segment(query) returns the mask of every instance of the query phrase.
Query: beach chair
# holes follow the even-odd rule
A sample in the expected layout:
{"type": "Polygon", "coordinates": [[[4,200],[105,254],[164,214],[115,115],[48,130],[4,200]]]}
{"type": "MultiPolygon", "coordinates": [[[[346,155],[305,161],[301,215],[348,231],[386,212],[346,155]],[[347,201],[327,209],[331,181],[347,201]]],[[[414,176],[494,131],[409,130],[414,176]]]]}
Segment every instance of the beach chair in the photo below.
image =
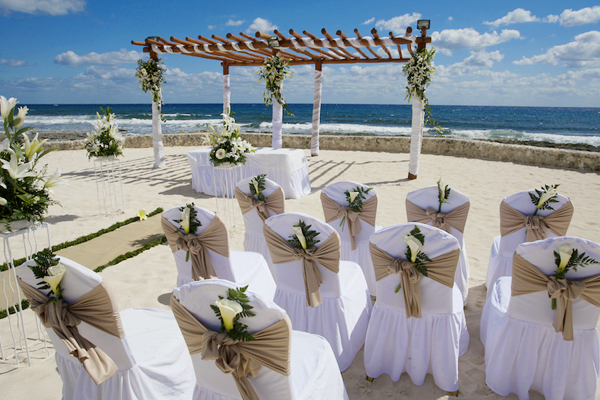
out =
{"type": "Polygon", "coordinates": [[[177,232],[180,226],[175,220],[181,219],[180,210],[182,206],[173,208],[162,213],[162,226],[174,256],[178,272],[177,286],[196,280],[216,277],[234,282],[241,286],[250,285],[250,289],[268,299],[272,299],[274,295],[276,286],[266,261],[262,255],[255,252],[237,251],[229,250],[228,234],[225,226],[215,213],[200,207],[195,207],[197,217],[201,224],[194,235],[186,235],[177,232]],[[196,248],[189,253],[196,252],[202,260],[195,259],[191,253],[186,262],[186,251],[190,246],[196,248]],[[191,236],[191,239],[198,238],[199,242],[186,245],[180,237],[191,236]],[[199,267],[194,266],[195,262],[204,263],[199,267]]]}
{"type": "Polygon", "coordinates": [[[454,236],[458,241],[461,248],[461,251],[455,275],[455,282],[461,293],[463,301],[463,306],[467,306],[468,290],[468,282],[470,273],[467,252],[464,240],[464,229],[470,206],[470,202],[468,197],[460,192],[452,188],[446,203],[442,203],[441,214],[437,213],[439,205],[438,194],[438,185],[421,188],[407,194],[406,201],[407,218],[408,222],[420,222],[428,224],[444,230],[454,236]]]}
{"type": "MultiPolygon", "coordinates": [[[[240,322],[248,326],[248,332],[256,338],[260,337],[260,332],[277,329],[278,334],[283,336],[277,355],[267,354],[259,364],[260,368],[256,375],[247,377],[248,383],[261,400],[305,400],[319,399],[340,400],[348,398],[334,355],[327,341],[319,336],[293,330],[285,311],[272,302],[254,293],[247,291],[249,303],[255,316],[241,318],[240,322]]],[[[227,281],[217,279],[190,283],[177,288],[173,292],[172,307],[184,334],[189,338],[188,343],[196,343],[190,348],[197,384],[192,400],[216,399],[223,400],[243,399],[231,373],[224,373],[222,368],[217,367],[216,362],[222,362],[202,353],[203,348],[198,346],[205,330],[220,332],[220,322],[209,305],[214,305],[219,296],[226,297],[228,289],[235,289],[237,285],[227,281]],[[189,324],[195,328],[189,329],[189,324]]],[[[250,344],[254,354],[260,354],[266,346],[257,340],[250,342],[240,342],[239,345],[250,344]]],[[[221,346],[220,352],[227,353],[222,348],[228,346],[221,346]]],[[[244,358],[248,357],[248,353],[242,353],[244,358]]]]}
{"type": "Polygon", "coordinates": [[[341,260],[352,261],[360,265],[368,285],[369,292],[376,297],[376,289],[375,278],[369,250],[369,236],[382,227],[375,225],[377,206],[377,197],[376,192],[373,188],[365,195],[366,199],[363,202],[363,209],[361,213],[347,212],[349,203],[345,195],[345,191],[352,191],[358,186],[365,189],[369,187],[353,181],[340,181],[323,188],[321,195],[321,201],[326,220],[339,234],[341,241],[341,260]],[[346,217],[342,225],[341,221],[344,216],[346,217]]]}
{"type": "MultiPolygon", "coordinates": [[[[74,329],[76,333],[67,334],[72,338],[78,335],[92,343],[91,348],[83,345],[90,357],[85,363],[93,363],[84,369],[78,358],[70,353],[76,348],[69,342],[69,349],[53,328],[46,328],[56,352],[55,359],[63,384],[62,392],[64,400],[190,399],[193,393],[195,384],[191,360],[184,340],[171,311],[145,308],[134,308],[119,312],[114,297],[100,275],[64,257],[59,257],[66,270],[61,283],[63,301],[69,305],[61,321],[69,326],[75,321],[82,320],[74,329]],[[110,374],[94,373],[95,370],[102,372],[103,368],[95,368],[98,364],[92,362],[96,353],[105,362],[111,364],[100,354],[104,352],[116,366],[116,371],[106,378],[110,374]]],[[[54,315],[53,308],[46,308],[48,290],[37,290],[39,281],[28,266],[36,263],[31,259],[17,269],[20,284],[34,310],[45,315],[51,320],[54,315]]]]}
{"type": "MultiPolygon", "coordinates": [[[[533,215],[536,209],[530,198],[530,193],[536,194],[534,190],[530,190],[516,193],[503,199],[500,209],[500,215],[501,235],[495,237],[491,248],[486,280],[486,286],[488,291],[499,277],[506,276],[511,276],[513,255],[518,245],[527,241],[539,240],[533,237],[532,233],[540,224],[534,221],[528,222],[527,217],[533,215]],[[519,229],[512,225],[511,221],[520,220],[525,221],[519,229]]],[[[538,210],[537,215],[544,218],[544,223],[551,227],[539,239],[566,235],[569,224],[573,214],[573,207],[569,199],[565,196],[558,194],[557,198],[558,202],[552,204],[554,210],[538,210]]]]}
{"type": "Polygon", "coordinates": [[[235,193],[243,215],[245,229],[244,238],[244,250],[261,253],[267,262],[272,273],[273,271],[272,263],[264,237],[263,228],[265,219],[273,215],[284,213],[284,207],[285,195],[282,188],[274,181],[265,178],[265,187],[263,194],[265,197],[265,202],[259,202],[251,193],[250,188],[252,177],[241,180],[236,183],[235,193]]]}
{"type": "Polygon", "coordinates": [[[347,369],[364,343],[367,325],[372,306],[370,296],[363,272],[358,264],[348,261],[340,261],[340,243],[338,234],[331,226],[308,215],[300,213],[285,213],[271,217],[265,221],[265,237],[273,261],[277,288],[274,301],[287,312],[292,322],[294,329],[321,335],[329,342],[337,359],[340,371],[347,369]],[[311,226],[310,230],[318,231],[316,250],[308,250],[315,263],[308,261],[300,250],[294,250],[286,241],[294,235],[292,225],[298,224],[300,220],[311,226]]]}
{"type": "Polygon", "coordinates": [[[407,372],[414,384],[423,385],[426,374],[431,374],[437,386],[445,391],[454,392],[458,390],[458,358],[467,351],[469,339],[460,291],[453,280],[460,253],[460,247],[457,239],[445,231],[420,223],[404,223],[382,229],[371,236],[371,252],[377,280],[378,294],[369,323],[364,351],[364,359],[367,376],[371,379],[387,373],[393,381],[398,381],[402,373],[407,372]],[[408,235],[417,226],[426,241],[421,249],[433,262],[426,262],[428,278],[415,270],[412,263],[406,262],[407,245],[403,236],[408,235]]]}
{"type": "Polygon", "coordinates": [[[553,279],[557,268],[554,255],[565,244],[600,262],[600,245],[587,240],[564,236],[518,245],[513,261],[512,276],[500,277],[489,289],[490,293],[483,309],[480,328],[480,336],[485,349],[486,384],[496,393],[506,397],[513,392],[522,400],[528,399],[530,389],[544,394],[546,400],[571,399],[595,399],[600,363],[597,326],[600,313],[600,265],[590,265],[568,270],[565,277],[570,282],[585,282],[585,291],[575,293],[570,283],[554,285],[547,282],[553,279]],[[573,299],[567,307],[570,317],[560,312],[561,293],[552,289],[562,287],[566,296],[573,299]],[[558,300],[556,310],[552,309],[551,291],[558,300]],[[570,330],[568,320],[572,320],[572,330],[570,330]]]}

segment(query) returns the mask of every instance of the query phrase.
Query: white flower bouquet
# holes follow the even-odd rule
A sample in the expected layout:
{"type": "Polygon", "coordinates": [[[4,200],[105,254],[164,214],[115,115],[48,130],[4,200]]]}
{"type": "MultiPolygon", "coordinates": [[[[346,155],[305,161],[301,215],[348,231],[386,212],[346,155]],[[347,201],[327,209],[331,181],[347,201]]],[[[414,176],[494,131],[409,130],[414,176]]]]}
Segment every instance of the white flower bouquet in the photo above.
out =
{"type": "Polygon", "coordinates": [[[95,131],[89,133],[84,143],[89,160],[93,157],[99,157],[118,156],[123,154],[122,150],[123,146],[124,138],[118,131],[118,127],[114,120],[116,115],[111,112],[110,106],[105,110],[100,107],[104,115],[97,114],[97,120],[95,123],[95,131]]]}
{"type": "Polygon", "coordinates": [[[163,117],[162,106],[163,103],[161,95],[162,90],[161,85],[166,82],[163,76],[166,70],[163,62],[159,59],[153,59],[151,58],[145,61],[142,59],[138,60],[138,64],[135,75],[138,79],[139,84],[144,92],[150,91],[152,93],[153,101],[157,103],[161,114],[161,119],[165,122],[163,117]]]}
{"type": "Polygon", "coordinates": [[[228,113],[223,113],[223,124],[219,133],[215,132],[214,128],[210,126],[212,133],[207,134],[204,140],[204,144],[212,147],[209,156],[211,161],[214,166],[218,166],[224,163],[230,163],[235,165],[240,164],[245,164],[246,160],[245,154],[251,152],[256,152],[250,143],[240,138],[240,127],[228,113]]]}
{"type": "Polygon", "coordinates": [[[291,116],[295,116],[289,110],[282,92],[282,86],[283,82],[286,77],[292,77],[292,73],[289,70],[289,62],[278,53],[274,56],[265,59],[263,64],[257,73],[260,77],[258,81],[264,80],[266,85],[266,90],[263,95],[266,106],[272,104],[274,98],[280,103],[287,114],[291,116]]]}

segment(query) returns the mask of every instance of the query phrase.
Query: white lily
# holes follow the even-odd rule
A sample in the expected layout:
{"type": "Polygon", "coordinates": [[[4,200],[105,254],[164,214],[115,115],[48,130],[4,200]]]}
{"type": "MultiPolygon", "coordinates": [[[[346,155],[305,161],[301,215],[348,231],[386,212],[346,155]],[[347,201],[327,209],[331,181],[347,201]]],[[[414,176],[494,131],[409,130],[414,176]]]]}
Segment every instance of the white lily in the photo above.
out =
{"type": "Polygon", "coordinates": [[[442,203],[446,200],[445,195],[445,185],[441,178],[440,179],[437,183],[439,190],[440,195],[439,202],[442,203]]]}
{"type": "Polygon", "coordinates": [[[233,323],[235,316],[243,311],[242,306],[238,302],[227,299],[218,299],[215,303],[218,307],[226,330],[229,331],[233,328],[233,323]]]}
{"type": "Polygon", "coordinates": [[[60,263],[55,266],[49,267],[48,270],[49,275],[44,277],[43,281],[49,284],[52,290],[57,297],[60,297],[61,293],[61,289],[60,289],[59,285],[66,271],[65,267],[60,263]]]}
{"type": "Polygon", "coordinates": [[[18,102],[15,97],[11,97],[11,98],[7,100],[4,96],[0,96],[0,109],[2,117],[5,121],[7,119],[10,112],[15,106],[18,102]]]}
{"type": "Polygon", "coordinates": [[[48,178],[44,185],[45,188],[50,188],[61,185],[66,184],[68,185],[67,181],[63,179],[59,178],[61,177],[61,173],[60,169],[57,168],[53,174],[48,178]]]}
{"type": "Polygon", "coordinates": [[[181,226],[184,230],[186,234],[189,234],[190,228],[190,212],[191,210],[186,206],[181,212],[181,219],[182,219],[180,223],[181,226]]]}
{"type": "Polygon", "coordinates": [[[405,234],[404,237],[405,241],[410,249],[411,253],[411,262],[416,262],[416,258],[423,245],[417,238],[411,235],[406,236],[405,234]]]}
{"type": "Polygon", "coordinates": [[[32,166],[31,162],[25,163],[18,166],[18,161],[16,155],[12,152],[10,161],[0,160],[3,164],[2,168],[8,171],[12,179],[21,179],[27,177],[36,176],[35,172],[32,170],[32,166]]]}
{"type": "Polygon", "coordinates": [[[557,195],[557,191],[555,188],[551,188],[546,191],[543,192],[540,197],[537,205],[537,209],[538,209],[548,200],[554,196],[557,195]]]}
{"type": "Polygon", "coordinates": [[[23,150],[25,155],[27,159],[31,160],[35,154],[40,152],[44,143],[47,142],[47,138],[41,141],[38,140],[38,132],[35,136],[31,142],[28,136],[24,133],[21,135],[24,137],[23,150]]]}
{"type": "Polygon", "coordinates": [[[260,193],[259,189],[258,182],[255,177],[252,177],[251,179],[251,183],[252,183],[255,189],[255,193],[258,195],[260,193]]]}
{"type": "Polygon", "coordinates": [[[8,139],[9,138],[5,138],[0,144],[0,152],[1,152],[10,148],[10,143],[8,139]]]}
{"type": "Polygon", "coordinates": [[[572,255],[573,251],[569,244],[564,244],[559,248],[560,262],[558,269],[558,272],[562,272],[568,263],[572,255]]]}
{"type": "Polygon", "coordinates": [[[300,226],[294,225],[292,226],[292,230],[297,237],[300,242],[303,249],[306,250],[306,240],[302,232],[302,230],[300,226]]]}
{"type": "Polygon", "coordinates": [[[148,217],[146,213],[145,209],[139,209],[137,212],[139,217],[141,221],[146,220],[148,217]]]}
{"type": "Polygon", "coordinates": [[[351,191],[350,193],[349,191],[350,199],[350,203],[352,204],[359,193],[355,191],[351,191]]]}
{"type": "Polygon", "coordinates": [[[18,129],[24,123],[25,119],[25,117],[28,111],[28,106],[23,106],[25,107],[19,107],[18,114],[14,118],[14,127],[18,129]]]}

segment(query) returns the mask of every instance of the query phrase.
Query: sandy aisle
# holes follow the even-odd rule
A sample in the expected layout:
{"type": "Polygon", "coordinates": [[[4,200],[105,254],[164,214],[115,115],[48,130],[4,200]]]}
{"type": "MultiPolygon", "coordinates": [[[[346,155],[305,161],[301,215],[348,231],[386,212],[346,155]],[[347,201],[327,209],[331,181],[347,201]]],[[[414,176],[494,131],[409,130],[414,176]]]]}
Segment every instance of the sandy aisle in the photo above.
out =
{"type": "MultiPolygon", "coordinates": [[[[324,219],[319,199],[320,189],[339,180],[354,180],[374,187],[378,191],[379,203],[377,223],[383,227],[407,221],[403,202],[407,192],[433,184],[441,177],[452,187],[471,197],[471,209],[465,232],[465,238],[471,269],[469,300],[466,316],[471,339],[468,352],[459,360],[459,375],[460,399],[502,399],[485,386],[483,347],[479,339],[479,322],[485,298],[484,286],[490,245],[499,231],[499,205],[503,197],[515,192],[554,183],[560,184],[560,192],[571,198],[576,210],[568,234],[600,242],[600,220],[589,216],[597,215],[600,174],[499,162],[443,156],[422,155],[418,181],[407,181],[408,154],[330,151],[322,151],[321,156],[309,159],[309,169],[313,192],[301,199],[286,201],[286,211],[299,211],[324,219]]],[[[51,171],[58,166],[71,184],[55,188],[55,195],[62,207],[52,206],[48,220],[51,225],[52,242],[56,244],[93,232],[135,215],[137,208],[144,208],[149,212],[158,207],[168,208],[193,201],[196,205],[214,210],[215,199],[194,192],[191,187],[191,175],[185,153],[193,148],[172,147],[164,149],[167,155],[167,169],[152,170],[152,149],[124,149],[125,157],[121,160],[123,171],[123,187],[126,215],[107,217],[99,214],[92,161],[88,162],[83,151],[68,151],[54,152],[45,157],[51,171]]],[[[117,294],[120,308],[143,307],[167,308],[166,300],[175,283],[176,277],[174,262],[168,246],[160,246],[103,271],[102,275],[117,294]]],[[[21,366],[17,368],[0,361],[0,385],[4,397],[17,399],[34,398],[39,400],[60,398],[61,382],[53,358],[41,362],[42,352],[36,352],[32,368],[21,366]]],[[[390,397],[431,398],[447,398],[446,394],[435,386],[429,375],[422,387],[414,385],[405,373],[397,384],[384,375],[371,383],[366,381],[361,351],[343,377],[351,399],[382,399],[390,397]]],[[[7,319],[0,320],[0,336],[6,349],[10,340],[7,319]]],[[[242,250],[243,232],[231,236],[231,249],[242,250]]],[[[29,337],[33,337],[33,319],[28,309],[26,316],[29,337]]],[[[532,399],[541,399],[541,395],[532,392],[532,399]]]]}

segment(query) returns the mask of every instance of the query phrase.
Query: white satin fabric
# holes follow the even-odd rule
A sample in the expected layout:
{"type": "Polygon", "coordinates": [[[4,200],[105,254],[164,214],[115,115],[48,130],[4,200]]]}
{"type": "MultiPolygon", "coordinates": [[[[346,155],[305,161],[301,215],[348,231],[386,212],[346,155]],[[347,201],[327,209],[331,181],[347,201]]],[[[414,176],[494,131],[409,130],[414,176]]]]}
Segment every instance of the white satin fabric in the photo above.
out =
{"type": "MultiPolygon", "coordinates": [[[[470,272],[468,258],[464,238],[464,234],[450,226],[450,234],[454,236],[458,241],[461,249],[460,255],[455,275],[455,282],[462,295],[463,302],[463,306],[467,306],[468,290],[468,283],[470,272]]],[[[411,192],[407,194],[407,199],[426,211],[430,207],[437,211],[439,206],[438,195],[438,186],[435,185],[422,188],[411,192]]],[[[441,212],[445,214],[470,201],[468,197],[455,189],[451,189],[450,195],[447,203],[442,204],[441,212]]]]}
{"type": "MultiPolygon", "coordinates": [[[[211,250],[208,250],[211,261],[218,278],[234,282],[240,286],[249,285],[249,289],[269,300],[273,299],[276,286],[266,261],[264,257],[259,253],[248,251],[238,251],[230,250],[229,257],[225,257],[211,250]]],[[[177,282],[177,287],[193,281],[191,273],[191,256],[186,263],[186,251],[178,250],[173,253],[178,273],[177,282]]],[[[203,224],[196,230],[196,235],[200,234],[207,229],[216,214],[204,208],[195,207],[198,214],[197,218],[203,224]]],[[[176,228],[180,227],[179,223],[173,221],[181,218],[179,209],[182,205],[163,212],[162,215],[176,228]]]]}
{"type": "MultiPolygon", "coordinates": [[[[152,103],[152,121],[153,143],[154,156],[155,162],[153,168],[164,168],[166,165],[163,142],[162,139],[162,134],[160,110],[159,103],[154,101],[152,103]]],[[[162,92],[160,95],[160,103],[162,103],[162,92]]]]}
{"type": "MultiPolygon", "coordinates": [[[[255,152],[246,154],[247,159],[246,164],[241,166],[241,179],[247,178],[261,174],[265,174],[282,187],[287,198],[300,198],[311,192],[310,180],[308,174],[308,163],[303,150],[295,149],[282,149],[264,148],[258,147],[255,152]]],[[[192,174],[192,186],[195,191],[215,196],[213,182],[213,168],[209,158],[210,147],[204,147],[197,150],[189,151],[187,155],[192,174]]],[[[226,171],[217,169],[215,173],[216,179],[224,180],[226,171]]],[[[223,195],[219,191],[218,196],[223,195]]],[[[233,184],[231,190],[233,191],[233,184]]]]}
{"type": "MultiPolygon", "coordinates": [[[[257,376],[248,378],[260,398],[265,400],[310,399],[348,399],[346,391],[331,348],[325,339],[319,336],[293,330],[291,341],[291,376],[284,376],[262,366],[257,376]]],[[[219,279],[194,282],[175,289],[173,293],[176,299],[206,327],[218,332],[220,328],[220,323],[209,305],[214,303],[219,295],[225,297],[228,289],[238,286],[230,282],[219,279]]],[[[202,360],[201,354],[193,354],[192,359],[197,380],[197,384],[192,400],[225,400],[242,399],[231,376],[220,371],[213,360],[202,360]]],[[[248,291],[247,294],[256,316],[242,319],[251,334],[263,330],[282,319],[286,314],[285,310],[257,294],[248,291]]]]}
{"type": "MultiPolygon", "coordinates": [[[[503,396],[514,393],[522,400],[529,400],[529,390],[534,390],[543,394],[547,400],[571,399],[595,399],[600,366],[600,353],[596,326],[600,315],[600,309],[580,298],[573,301],[574,341],[565,341],[561,332],[557,333],[552,325],[555,313],[551,308],[551,302],[546,291],[511,297],[512,276],[504,276],[499,278],[490,289],[482,314],[480,329],[481,340],[485,348],[486,384],[495,392],[503,396]]],[[[554,275],[556,268],[553,251],[558,251],[561,245],[568,243],[596,260],[600,260],[600,245],[583,239],[564,236],[522,244],[517,247],[516,252],[546,275],[554,275]]],[[[580,280],[600,274],[600,265],[591,265],[567,272],[566,278],[570,280],[580,280]]]]}
{"type": "Polygon", "coordinates": [[[230,107],[230,97],[231,93],[230,86],[230,75],[228,74],[224,74],[223,77],[223,113],[226,114],[231,112],[230,107]]]}
{"type": "MultiPolygon", "coordinates": [[[[358,220],[361,230],[360,234],[355,237],[356,243],[356,249],[352,250],[349,234],[346,220],[343,226],[340,226],[341,219],[337,219],[328,223],[337,231],[341,240],[341,260],[356,262],[361,267],[371,295],[376,296],[376,286],[375,275],[369,249],[369,238],[379,227],[375,227],[362,220],[358,220]]],[[[368,186],[352,181],[339,181],[324,188],[323,192],[336,203],[341,206],[348,206],[349,204],[344,193],[346,191],[352,191],[358,186],[367,190],[368,186]]],[[[375,189],[372,189],[365,197],[365,201],[376,195],[375,189]]]]}
{"type": "Polygon", "coordinates": [[[412,96],[412,116],[411,135],[410,148],[409,171],[410,174],[417,175],[419,170],[419,162],[421,150],[424,121],[424,107],[422,99],[417,96],[412,96]]]}
{"type": "MultiPolygon", "coordinates": [[[[396,289],[400,283],[400,274],[392,274],[377,282],[377,297],[368,328],[364,351],[366,374],[374,379],[384,373],[397,382],[403,372],[407,372],[415,385],[422,385],[427,374],[431,374],[437,386],[446,391],[458,391],[458,358],[466,352],[470,340],[463,309],[461,293],[456,286],[449,288],[429,278],[422,276],[420,281],[422,318],[406,318],[404,297],[401,289],[395,294],[396,289]]],[[[422,251],[432,259],[460,248],[457,239],[442,230],[419,223],[406,223],[385,228],[372,235],[370,241],[393,257],[405,259],[406,244],[402,235],[408,235],[416,224],[426,238],[422,251]]]]}
{"type": "Polygon", "coordinates": [[[315,69],[314,82],[314,96],[313,109],[312,120],[311,143],[311,155],[316,157],[319,153],[319,136],[320,124],[321,104],[322,82],[322,71],[315,69]]]}
{"type": "MultiPolygon", "coordinates": [[[[120,315],[126,336],[122,339],[111,335],[83,322],[78,325],[79,332],[87,339],[101,349],[114,361],[119,369],[115,374],[100,385],[95,384],[75,357],[71,356],[65,346],[52,329],[46,329],[56,351],[55,358],[59,373],[63,382],[63,400],[103,400],[188,399],[192,396],[195,385],[191,359],[184,340],[172,313],[164,310],[141,308],[133,308],[121,312],[120,315]]],[[[69,303],[74,302],[92,290],[102,282],[101,276],[73,261],[60,256],[61,262],[66,268],[66,272],[61,282],[64,300],[69,303]]],[[[28,267],[33,261],[29,261],[17,269],[18,276],[27,284],[37,288],[39,282],[28,267]]],[[[46,295],[48,290],[42,290],[46,295]]]]}
{"type": "MultiPolygon", "coordinates": [[[[489,290],[498,278],[504,276],[512,276],[512,257],[518,245],[525,242],[526,238],[526,229],[523,228],[518,231],[505,236],[496,236],[491,248],[486,280],[486,286],[489,290]]],[[[537,206],[533,204],[529,195],[530,192],[536,194],[533,189],[528,191],[518,192],[503,199],[507,204],[525,215],[533,215],[537,206]]],[[[557,210],[570,200],[566,197],[559,194],[557,197],[558,203],[553,203],[554,210],[557,210]]],[[[545,217],[553,213],[553,210],[539,210],[537,215],[545,217]]],[[[548,230],[547,235],[548,238],[557,236],[552,232],[548,230]]]]}
{"type": "MultiPolygon", "coordinates": [[[[270,270],[273,274],[273,265],[265,239],[263,230],[264,224],[263,220],[259,216],[257,210],[255,208],[243,215],[245,228],[244,239],[244,250],[247,251],[261,253],[266,260],[270,270]]],[[[265,189],[263,193],[266,199],[281,186],[266,177],[265,182],[265,189]]],[[[250,190],[249,186],[252,177],[241,180],[235,186],[246,195],[250,196],[250,190]]],[[[267,210],[270,216],[277,215],[269,210],[267,210]]]]}
{"type": "Polygon", "coordinates": [[[277,99],[273,98],[272,107],[272,149],[281,149],[282,147],[282,106],[277,99]]]}
{"type": "MultiPolygon", "coordinates": [[[[305,288],[302,272],[302,260],[274,265],[274,275],[277,285],[274,301],[287,312],[295,329],[323,336],[330,344],[336,357],[340,371],[346,370],[364,343],[367,326],[372,307],[369,291],[360,266],[353,262],[342,260],[337,274],[317,263],[323,282],[320,288],[322,304],[314,308],[306,306],[305,288]]],[[[268,218],[264,223],[286,241],[293,235],[292,226],[302,220],[314,230],[321,233],[316,239],[320,240],[316,247],[320,246],[335,231],[329,225],[308,215],[300,213],[285,213],[268,218]]]]}

